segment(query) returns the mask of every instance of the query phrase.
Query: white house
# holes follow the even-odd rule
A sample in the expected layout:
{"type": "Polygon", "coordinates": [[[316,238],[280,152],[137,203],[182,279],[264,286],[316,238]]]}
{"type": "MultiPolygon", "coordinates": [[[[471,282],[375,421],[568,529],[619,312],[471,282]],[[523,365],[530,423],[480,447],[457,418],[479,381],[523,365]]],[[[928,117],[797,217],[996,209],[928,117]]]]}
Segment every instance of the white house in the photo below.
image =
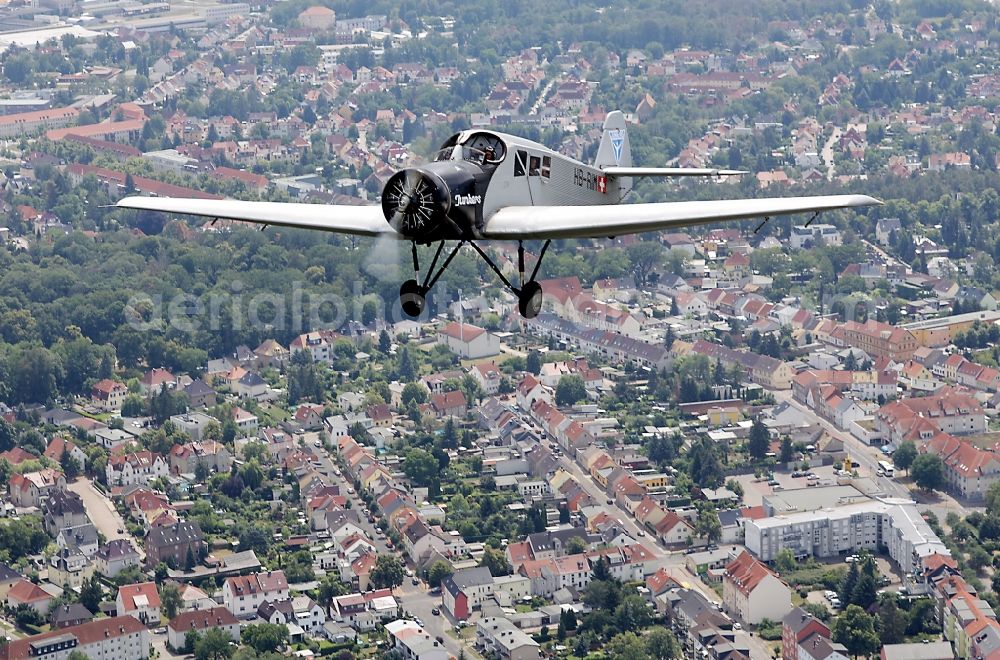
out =
{"type": "Polygon", "coordinates": [[[752,556],[748,551],[744,550],[738,558],[727,565],[723,577],[723,602],[727,612],[748,624],[759,624],[764,618],[780,622],[792,609],[790,588],[782,581],[764,564],[752,556]]]}
{"type": "Polygon", "coordinates": [[[477,359],[497,355],[500,351],[500,341],[498,337],[484,329],[473,325],[451,322],[438,331],[438,343],[446,346],[454,353],[466,359],[477,359]]]}
{"type": "Polygon", "coordinates": [[[287,600],[289,596],[288,584],[284,572],[280,570],[276,570],[243,576],[235,576],[227,578],[223,586],[223,605],[238,618],[246,618],[254,615],[262,603],[266,601],[274,601],[287,600]]]}

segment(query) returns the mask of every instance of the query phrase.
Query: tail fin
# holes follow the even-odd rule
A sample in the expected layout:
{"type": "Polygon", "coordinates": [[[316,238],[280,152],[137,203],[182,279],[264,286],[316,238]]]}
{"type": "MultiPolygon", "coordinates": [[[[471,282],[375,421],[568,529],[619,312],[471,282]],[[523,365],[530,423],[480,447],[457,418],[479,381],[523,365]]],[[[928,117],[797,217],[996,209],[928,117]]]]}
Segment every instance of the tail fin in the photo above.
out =
{"type": "Polygon", "coordinates": [[[612,166],[627,167],[632,165],[630,148],[624,114],[620,111],[613,111],[608,113],[603,127],[603,136],[595,159],[594,166],[600,168],[612,166]]]}

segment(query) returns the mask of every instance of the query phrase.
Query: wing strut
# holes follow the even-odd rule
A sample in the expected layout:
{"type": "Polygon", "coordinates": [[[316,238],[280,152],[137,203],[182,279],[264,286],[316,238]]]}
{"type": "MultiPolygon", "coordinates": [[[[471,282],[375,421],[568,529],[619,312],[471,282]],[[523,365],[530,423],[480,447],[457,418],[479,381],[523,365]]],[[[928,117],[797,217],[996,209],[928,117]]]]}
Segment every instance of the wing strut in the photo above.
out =
{"type": "Polygon", "coordinates": [[[810,219],[805,223],[804,227],[809,227],[819,216],[821,212],[822,211],[816,211],[810,219]]]}

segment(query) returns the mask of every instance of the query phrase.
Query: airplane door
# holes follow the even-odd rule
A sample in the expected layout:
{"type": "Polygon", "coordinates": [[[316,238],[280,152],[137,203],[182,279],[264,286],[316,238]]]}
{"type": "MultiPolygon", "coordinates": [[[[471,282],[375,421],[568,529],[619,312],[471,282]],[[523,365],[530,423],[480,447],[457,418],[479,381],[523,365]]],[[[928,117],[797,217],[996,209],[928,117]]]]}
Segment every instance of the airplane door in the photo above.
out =
{"type": "Polygon", "coordinates": [[[545,197],[544,188],[546,180],[550,177],[551,169],[551,157],[530,154],[525,150],[517,150],[515,154],[514,167],[514,179],[523,178],[531,205],[545,204],[545,197]]]}

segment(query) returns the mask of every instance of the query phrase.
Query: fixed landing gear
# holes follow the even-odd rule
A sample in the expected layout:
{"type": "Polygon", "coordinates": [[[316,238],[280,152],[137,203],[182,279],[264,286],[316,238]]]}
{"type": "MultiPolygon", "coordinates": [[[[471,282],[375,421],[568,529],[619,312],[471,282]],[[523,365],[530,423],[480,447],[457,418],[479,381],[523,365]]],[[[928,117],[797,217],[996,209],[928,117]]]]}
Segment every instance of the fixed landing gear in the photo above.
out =
{"type": "Polygon", "coordinates": [[[522,317],[529,319],[534,318],[540,313],[543,301],[543,293],[541,285],[535,280],[543,258],[551,241],[545,242],[529,279],[525,281],[524,251],[522,242],[518,246],[518,262],[521,286],[515,288],[489,256],[474,241],[460,240],[435,274],[435,268],[444,248],[444,241],[440,241],[430,267],[423,281],[419,281],[419,266],[416,242],[411,243],[411,249],[415,278],[405,281],[400,288],[400,304],[404,313],[414,319],[422,314],[426,306],[426,295],[444,272],[463,244],[468,242],[507,287],[518,299],[518,308],[522,317]]]}
{"type": "Polygon", "coordinates": [[[402,309],[407,316],[414,318],[418,317],[423,311],[426,301],[426,291],[416,279],[411,279],[404,282],[400,288],[400,304],[402,309]]]}

